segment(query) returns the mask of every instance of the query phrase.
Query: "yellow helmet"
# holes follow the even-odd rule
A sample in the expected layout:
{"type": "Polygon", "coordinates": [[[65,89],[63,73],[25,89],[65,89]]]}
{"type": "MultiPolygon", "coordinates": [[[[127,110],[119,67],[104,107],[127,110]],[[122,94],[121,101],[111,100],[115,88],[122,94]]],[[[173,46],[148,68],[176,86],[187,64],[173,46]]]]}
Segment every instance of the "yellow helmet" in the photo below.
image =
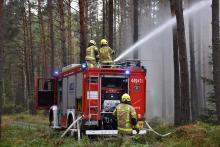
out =
{"type": "Polygon", "coordinates": [[[130,95],[126,93],[122,95],[121,100],[123,102],[127,101],[128,102],[129,102],[131,101],[130,96],[130,95]]]}
{"type": "Polygon", "coordinates": [[[102,47],[102,45],[108,45],[108,41],[106,39],[102,39],[100,43],[102,47]]]}
{"type": "Polygon", "coordinates": [[[95,45],[96,45],[96,42],[94,40],[90,40],[89,43],[95,45]]]}

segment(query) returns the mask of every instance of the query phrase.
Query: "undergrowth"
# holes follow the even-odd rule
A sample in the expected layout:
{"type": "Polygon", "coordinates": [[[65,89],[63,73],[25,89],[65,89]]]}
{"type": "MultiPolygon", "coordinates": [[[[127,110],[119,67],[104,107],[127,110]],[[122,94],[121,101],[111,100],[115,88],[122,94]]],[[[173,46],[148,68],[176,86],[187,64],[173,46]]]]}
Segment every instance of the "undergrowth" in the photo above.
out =
{"type": "Polygon", "coordinates": [[[160,122],[162,121],[154,120],[150,123],[153,128],[158,132],[162,134],[169,132],[173,132],[171,135],[163,138],[156,135],[152,132],[150,132],[145,135],[128,136],[108,137],[98,137],[91,139],[84,135],[80,141],[71,137],[60,138],[62,132],[53,130],[48,127],[42,127],[41,125],[47,123],[47,117],[42,114],[33,116],[26,114],[21,114],[17,115],[9,116],[4,116],[3,119],[2,138],[0,142],[0,147],[15,147],[19,146],[24,147],[36,146],[49,147],[60,147],[58,146],[67,147],[105,147],[131,147],[135,146],[140,147],[220,147],[220,126],[212,125],[201,122],[196,122],[196,123],[183,126],[177,128],[171,125],[160,122]],[[38,126],[33,127],[23,126],[9,123],[14,120],[40,124],[38,128],[38,126]]]}

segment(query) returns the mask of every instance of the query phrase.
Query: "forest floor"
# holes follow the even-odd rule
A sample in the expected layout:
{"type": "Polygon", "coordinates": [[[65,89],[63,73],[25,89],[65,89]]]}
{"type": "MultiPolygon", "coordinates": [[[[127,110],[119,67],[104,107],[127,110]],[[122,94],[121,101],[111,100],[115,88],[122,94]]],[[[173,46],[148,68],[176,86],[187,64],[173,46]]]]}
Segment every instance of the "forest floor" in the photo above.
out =
{"type": "Polygon", "coordinates": [[[153,128],[162,134],[173,131],[175,132],[171,135],[163,138],[157,136],[151,132],[143,136],[122,137],[105,137],[89,139],[87,136],[83,136],[83,138],[79,141],[71,137],[60,138],[61,132],[50,129],[48,125],[48,118],[43,113],[36,115],[30,115],[22,113],[22,114],[11,115],[7,115],[3,116],[2,133],[2,138],[0,141],[0,147],[15,147],[19,146],[24,147],[36,146],[49,147],[56,147],[60,146],[67,147],[77,146],[82,147],[115,147],[124,146],[128,147],[131,146],[168,147],[207,147],[220,147],[220,126],[211,125],[200,122],[176,128],[171,125],[164,124],[159,121],[155,121],[151,122],[153,128]]]}

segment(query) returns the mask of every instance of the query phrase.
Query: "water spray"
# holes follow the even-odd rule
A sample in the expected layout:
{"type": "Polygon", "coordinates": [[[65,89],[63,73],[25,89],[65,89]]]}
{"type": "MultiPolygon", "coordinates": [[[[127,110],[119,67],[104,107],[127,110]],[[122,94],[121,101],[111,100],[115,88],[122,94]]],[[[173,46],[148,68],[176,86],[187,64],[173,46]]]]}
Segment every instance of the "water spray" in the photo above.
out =
{"type": "MultiPolygon", "coordinates": [[[[168,20],[152,31],[146,36],[145,37],[141,39],[132,46],[125,50],[125,52],[124,52],[115,59],[114,62],[116,62],[120,60],[133,51],[137,49],[137,47],[148,41],[152,38],[154,37],[165,30],[166,29],[170,27],[171,27],[176,24],[176,18],[174,17],[168,20]]],[[[207,0],[205,1],[201,1],[195,4],[189,8],[185,10],[184,9],[184,13],[183,11],[185,17],[192,13],[194,13],[206,7],[211,5],[212,1],[211,0],[207,0]]]]}

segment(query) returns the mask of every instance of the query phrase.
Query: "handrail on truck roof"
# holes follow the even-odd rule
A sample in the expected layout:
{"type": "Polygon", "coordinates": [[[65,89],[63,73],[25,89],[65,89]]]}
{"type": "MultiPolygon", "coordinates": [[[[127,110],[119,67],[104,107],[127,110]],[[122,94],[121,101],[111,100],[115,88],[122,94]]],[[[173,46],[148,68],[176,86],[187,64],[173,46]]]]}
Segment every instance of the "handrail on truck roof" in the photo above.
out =
{"type": "MultiPolygon", "coordinates": [[[[103,65],[99,64],[98,63],[97,68],[142,68],[141,63],[141,61],[137,59],[130,59],[126,60],[122,62],[114,62],[113,64],[109,65],[103,65]]],[[[72,68],[81,66],[81,64],[71,64],[69,65],[68,65],[62,68],[62,72],[65,71],[66,71],[72,68]]]]}

